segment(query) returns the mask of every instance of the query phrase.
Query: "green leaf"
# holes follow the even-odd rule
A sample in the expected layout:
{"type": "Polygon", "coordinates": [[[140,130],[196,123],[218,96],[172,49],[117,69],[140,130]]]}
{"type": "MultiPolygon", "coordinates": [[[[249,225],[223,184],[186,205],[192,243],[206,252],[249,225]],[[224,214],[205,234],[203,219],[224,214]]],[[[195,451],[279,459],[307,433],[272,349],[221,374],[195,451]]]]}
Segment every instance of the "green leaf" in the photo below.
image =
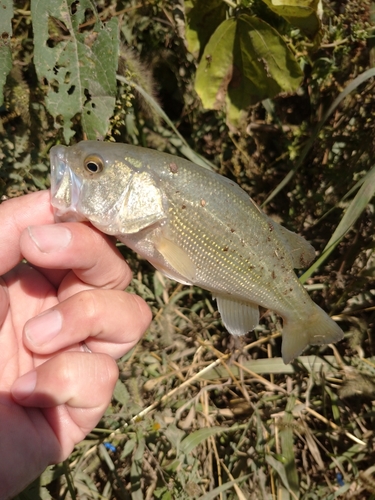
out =
{"type": "Polygon", "coordinates": [[[302,78],[302,72],[293,55],[276,30],[260,19],[243,14],[236,19],[232,18],[225,21],[219,26],[206,45],[202,59],[197,70],[195,87],[205,107],[211,109],[219,109],[226,102],[228,119],[231,123],[236,123],[240,117],[242,110],[260,101],[274,96],[282,92],[294,92],[298,87],[302,78]]]}
{"type": "Polygon", "coordinates": [[[129,455],[135,450],[136,446],[136,440],[132,438],[127,441],[126,441],[122,451],[121,454],[121,458],[123,459],[129,455]]]}
{"type": "Polygon", "coordinates": [[[195,448],[200,444],[210,437],[215,435],[225,433],[226,429],[219,427],[211,427],[209,428],[203,428],[196,431],[192,433],[181,441],[180,449],[183,453],[188,454],[192,452],[194,448],[195,448]]]}
{"type": "Polygon", "coordinates": [[[188,49],[194,56],[198,58],[208,41],[211,35],[225,18],[226,16],[226,4],[221,0],[188,0],[184,2],[185,7],[186,31],[186,37],[188,49]]]}
{"type": "Polygon", "coordinates": [[[0,40],[0,106],[2,106],[4,101],[3,89],[8,75],[12,66],[12,59],[11,55],[10,42],[12,34],[12,28],[11,21],[13,17],[13,0],[0,0],[0,40]]]}
{"type": "Polygon", "coordinates": [[[119,379],[120,380],[117,380],[115,388],[113,394],[114,399],[119,402],[122,406],[126,406],[129,403],[130,397],[129,393],[124,383],[119,379]]]}
{"type": "Polygon", "coordinates": [[[39,480],[37,479],[23,491],[17,496],[12,499],[15,500],[52,500],[52,497],[49,492],[45,487],[40,486],[39,480]]]}
{"type": "Polygon", "coordinates": [[[294,421],[294,417],[292,412],[295,406],[296,397],[293,393],[288,399],[284,414],[282,421],[282,427],[279,433],[280,442],[282,451],[283,458],[285,459],[285,470],[291,490],[292,490],[297,498],[299,497],[299,490],[300,492],[298,474],[296,466],[293,429],[292,426],[294,421]]]}
{"type": "Polygon", "coordinates": [[[143,500],[144,498],[142,490],[142,482],[143,472],[142,468],[143,458],[145,454],[145,441],[143,437],[138,438],[138,446],[136,449],[132,459],[130,475],[131,475],[131,496],[132,500],[143,500]]]}
{"type": "Polygon", "coordinates": [[[269,8],[279,15],[282,16],[307,17],[313,12],[317,12],[318,9],[321,3],[321,0],[263,0],[263,2],[267,4],[269,8]]]}
{"type": "Polygon", "coordinates": [[[180,429],[175,425],[174,424],[170,424],[164,431],[164,435],[172,445],[174,447],[178,450],[180,446],[182,441],[185,434],[185,432],[180,429]]]}
{"type": "Polygon", "coordinates": [[[76,471],[74,478],[74,484],[77,491],[77,498],[89,498],[92,500],[102,500],[103,496],[99,492],[95,483],[95,479],[91,478],[90,475],[82,471],[76,471]]]}
{"type": "Polygon", "coordinates": [[[234,66],[240,69],[241,74],[231,81],[228,94],[235,117],[236,111],[265,99],[273,97],[281,92],[294,92],[299,87],[302,77],[301,69],[285,43],[276,30],[260,19],[246,15],[239,16],[234,57],[234,66]]]}
{"type": "Polygon", "coordinates": [[[322,11],[321,0],[263,0],[271,10],[288,21],[291,24],[301,29],[306,34],[310,36],[315,36],[321,28],[321,17],[322,11]]]}
{"type": "Polygon", "coordinates": [[[283,463],[278,460],[274,457],[270,455],[266,455],[265,458],[266,462],[277,472],[281,480],[284,487],[290,492],[291,490],[289,483],[287,474],[286,469],[283,463]]]}
{"type": "Polygon", "coordinates": [[[198,66],[195,83],[196,90],[201,99],[204,106],[209,109],[218,109],[224,105],[226,93],[233,74],[233,54],[236,31],[236,21],[233,17],[221,23],[219,27],[214,32],[204,50],[204,54],[198,66]]]}
{"type": "Polygon", "coordinates": [[[107,132],[110,118],[115,104],[116,76],[118,53],[117,18],[113,18],[104,26],[95,15],[95,5],[89,0],[82,0],[78,2],[59,0],[40,0],[31,4],[34,34],[34,59],[38,78],[47,80],[48,86],[46,102],[49,112],[62,124],[65,141],[68,142],[75,132],[71,130],[71,121],[77,113],[81,113],[83,129],[89,139],[101,139],[107,132]],[[82,30],[81,25],[86,19],[86,14],[96,19],[91,30],[82,30]],[[73,3],[75,11],[71,8],[73,3]]]}

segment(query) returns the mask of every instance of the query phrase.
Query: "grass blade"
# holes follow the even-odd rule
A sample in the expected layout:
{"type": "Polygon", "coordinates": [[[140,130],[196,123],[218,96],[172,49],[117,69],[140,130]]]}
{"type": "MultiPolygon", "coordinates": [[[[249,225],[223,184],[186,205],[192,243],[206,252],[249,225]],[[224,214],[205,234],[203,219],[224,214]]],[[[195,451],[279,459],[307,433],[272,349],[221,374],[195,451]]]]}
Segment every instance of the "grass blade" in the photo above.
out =
{"type": "Polygon", "coordinates": [[[191,148],[187,142],[183,137],[178,131],[172,122],[153,97],[144,90],[141,86],[134,82],[120,75],[117,75],[117,80],[130,86],[134,88],[147,102],[155,111],[167,124],[170,127],[181,142],[180,150],[186,158],[203,167],[211,170],[214,169],[215,171],[215,166],[210,162],[206,159],[199,155],[191,148]]]}
{"type": "Polygon", "coordinates": [[[198,500],[214,500],[219,497],[217,496],[219,495],[225,491],[231,488],[236,484],[241,481],[241,482],[246,480],[249,476],[248,474],[247,476],[243,476],[233,481],[229,481],[229,482],[223,484],[200,497],[199,498],[198,500]]]}
{"type": "Polygon", "coordinates": [[[190,435],[183,439],[180,446],[180,450],[186,454],[190,454],[193,450],[195,448],[201,443],[210,437],[224,432],[227,430],[221,427],[212,427],[210,428],[203,428],[191,433],[190,435]]]}
{"type": "Polygon", "coordinates": [[[294,417],[292,412],[295,406],[296,399],[295,395],[291,395],[288,400],[284,415],[282,422],[283,429],[279,432],[282,454],[285,460],[285,471],[290,488],[296,496],[299,499],[299,479],[296,466],[294,447],[294,438],[292,425],[294,420],[294,417]]]}
{"type": "Polygon", "coordinates": [[[307,156],[321,129],[330,116],[347,96],[360,85],[367,80],[375,76],[375,68],[371,68],[354,79],[339,95],[334,101],[321,120],[303,149],[295,166],[271,193],[262,205],[263,208],[267,204],[288,184],[302,164],[307,156]]]}
{"type": "Polygon", "coordinates": [[[303,283],[314,273],[327,258],[345,235],[354,225],[374,195],[375,191],[375,165],[367,175],[365,181],[362,185],[357,194],[349,205],[340,222],[326,246],[318,260],[300,277],[300,281],[303,283]]]}

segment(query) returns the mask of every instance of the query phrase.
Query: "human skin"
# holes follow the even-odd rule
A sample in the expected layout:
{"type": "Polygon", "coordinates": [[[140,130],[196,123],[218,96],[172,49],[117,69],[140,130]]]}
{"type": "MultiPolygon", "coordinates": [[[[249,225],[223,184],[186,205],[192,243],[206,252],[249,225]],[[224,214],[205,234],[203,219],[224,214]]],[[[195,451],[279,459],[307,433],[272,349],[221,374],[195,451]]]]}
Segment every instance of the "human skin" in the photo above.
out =
{"type": "Polygon", "coordinates": [[[49,192],[44,191],[9,200],[0,205],[0,454],[0,500],[12,498],[43,472],[46,466],[65,460],[75,447],[97,424],[109,404],[118,375],[115,359],[121,357],[137,343],[151,321],[151,313],[145,302],[138,296],[124,292],[131,279],[131,271],[110,239],[85,223],[72,223],[54,224],[49,192]]]}

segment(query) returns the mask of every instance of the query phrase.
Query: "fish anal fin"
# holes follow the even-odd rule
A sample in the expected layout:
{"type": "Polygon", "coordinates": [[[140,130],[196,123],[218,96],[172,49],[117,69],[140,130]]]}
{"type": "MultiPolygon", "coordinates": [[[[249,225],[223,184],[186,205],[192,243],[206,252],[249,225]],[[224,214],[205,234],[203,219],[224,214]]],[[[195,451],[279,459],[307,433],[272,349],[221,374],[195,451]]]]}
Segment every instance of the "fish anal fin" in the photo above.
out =
{"type": "Polygon", "coordinates": [[[313,304],[314,307],[307,316],[305,321],[284,321],[282,347],[282,357],[285,365],[292,361],[303,352],[308,345],[320,345],[333,343],[342,339],[344,334],[340,327],[317,305],[313,304]]]}
{"type": "Polygon", "coordinates": [[[172,241],[163,236],[159,236],[155,244],[155,248],[162,256],[171,269],[162,270],[162,266],[157,266],[168,276],[177,281],[181,281],[178,276],[179,275],[183,278],[185,278],[187,283],[194,283],[196,275],[196,266],[185,250],[172,241]],[[176,271],[177,275],[173,275],[173,270],[176,271]]]}
{"type": "Polygon", "coordinates": [[[274,221],[271,221],[281,236],[287,249],[289,250],[293,265],[294,268],[299,269],[307,267],[315,258],[315,250],[313,246],[309,243],[301,236],[296,233],[290,231],[284,227],[274,221]]]}
{"type": "Polygon", "coordinates": [[[216,295],[217,305],[224,325],[232,335],[243,335],[254,329],[259,324],[259,309],[258,305],[250,302],[243,302],[224,296],[216,295]]]}

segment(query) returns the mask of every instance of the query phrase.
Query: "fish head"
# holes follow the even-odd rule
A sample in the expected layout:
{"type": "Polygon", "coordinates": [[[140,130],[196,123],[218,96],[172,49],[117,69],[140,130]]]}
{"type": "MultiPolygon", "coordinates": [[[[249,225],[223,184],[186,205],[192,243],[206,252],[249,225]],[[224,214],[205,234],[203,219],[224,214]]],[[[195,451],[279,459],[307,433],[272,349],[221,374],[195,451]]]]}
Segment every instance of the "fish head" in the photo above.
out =
{"type": "Polygon", "coordinates": [[[119,145],[94,141],[84,141],[70,147],[60,145],[52,147],[50,152],[51,168],[51,199],[57,221],[89,221],[96,227],[107,234],[116,235],[135,233],[165,219],[168,212],[167,202],[159,182],[149,165],[137,157],[133,146],[129,146],[129,152],[119,145]]]}

